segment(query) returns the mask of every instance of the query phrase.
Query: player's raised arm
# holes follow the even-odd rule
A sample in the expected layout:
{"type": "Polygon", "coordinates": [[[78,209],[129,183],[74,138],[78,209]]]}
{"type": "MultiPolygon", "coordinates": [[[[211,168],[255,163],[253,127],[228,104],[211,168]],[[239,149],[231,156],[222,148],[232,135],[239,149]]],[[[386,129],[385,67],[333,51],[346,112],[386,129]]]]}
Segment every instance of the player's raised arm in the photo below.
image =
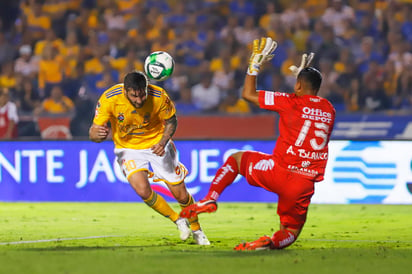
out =
{"type": "Polygon", "coordinates": [[[264,38],[253,40],[253,51],[249,61],[249,65],[245,79],[245,82],[242,91],[242,96],[244,99],[257,105],[259,105],[259,96],[256,92],[256,77],[260,69],[260,67],[263,63],[272,59],[274,55],[271,53],[277,48],[277,43],[269,37],[262,37],[264,38]]]}

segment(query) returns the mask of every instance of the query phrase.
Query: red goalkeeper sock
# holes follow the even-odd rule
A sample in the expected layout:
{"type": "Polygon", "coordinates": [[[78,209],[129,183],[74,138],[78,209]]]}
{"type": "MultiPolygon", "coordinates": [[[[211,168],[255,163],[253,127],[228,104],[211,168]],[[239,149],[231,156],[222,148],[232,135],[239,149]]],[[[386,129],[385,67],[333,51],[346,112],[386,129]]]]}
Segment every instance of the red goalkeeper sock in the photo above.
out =
{"type": "Polygon", "coordinates": [[[209,199],[217,200],[218,198],[225,188],[233,182],[238,174],[238,168],[236,160],[231,155],[226,161],[219,169],[216,174],[210,186],[209,193],[205,196],[204,200],[211,200],[209,199]]]}
{"type": "Polygon", "coordinates": [[[272,238],[271,238],[275,249],[282,249],[290,245],[295,241],[297,237],[290,231],[286,229],[281,229],[273,234],[272,238]]]}

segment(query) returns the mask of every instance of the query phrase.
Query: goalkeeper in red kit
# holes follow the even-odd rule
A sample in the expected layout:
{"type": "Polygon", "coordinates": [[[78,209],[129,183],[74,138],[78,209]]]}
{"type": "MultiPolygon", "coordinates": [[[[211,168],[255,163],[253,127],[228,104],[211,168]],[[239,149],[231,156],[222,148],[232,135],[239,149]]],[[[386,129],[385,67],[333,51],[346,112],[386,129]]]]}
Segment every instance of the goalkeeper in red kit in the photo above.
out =
{"type": "Polygon", "coordinates": [[[321,73],[316,69],[309,66],[314,54],[303,54],[300,66],[291,66],[290,69],[296,77],[296,81],[293,94],[261,90],[256,91],[256,79],[261,65],[274,57],[273,53],[277,45],[270,37],[255,40],[253,44],[253,51],[248,68],[242,93],[242,97],[248,101],[257,105],[261,108],[277,112],[280,116],[279,123],[279,130],[280,134],[272,154],[267,154],[254,151],[240,151],[231,155],[217,172],[210,186],[209,192],[202,200],[182,210],[180,217],[189,218],[205,212],[213,212],[217,210],[217,200],[227,186],[231,184],[238,174],[244,175],[250,185],[263,188],[278,195],[277,213],[280,218],[280,229],[271,236],[263,236],[254,241],[239,244],[233,249],[240,250],[280,249],[287,247],[296,241],[305,223],[309,204],[314,193],[314,184],[323,180],[328,157],[328,144],[335,120],[335,109],[329,101],[317,96],[322,80],[321,73]]]}

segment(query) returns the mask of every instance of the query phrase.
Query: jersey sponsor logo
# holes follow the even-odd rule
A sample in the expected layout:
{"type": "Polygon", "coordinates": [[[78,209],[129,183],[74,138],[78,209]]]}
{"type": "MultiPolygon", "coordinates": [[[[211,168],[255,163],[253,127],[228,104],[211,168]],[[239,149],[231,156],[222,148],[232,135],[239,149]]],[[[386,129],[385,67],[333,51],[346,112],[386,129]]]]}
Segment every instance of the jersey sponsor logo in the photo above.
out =
{"type": "Polygon", "coordinates": [[[309,100],[313,102],[317,102],[316,103],[320,102],[320,99],[318,98],[310,98],[309,100]]]}
{"type": "Polygon", "coordinates": [[[308,167],[311,163],[310,161],[302,161],[301,166],[304,168],[308,167]]]}
{"type": "Polygon", "coordinates": [[[213,182],[213,184],[218,184],[225,175],[230,172],[234,173],[234,171],[232,167],[230,167],[232,166],[228,164],[223,166],[222,167],[222,173],[220,173],[220,175],[216,177],[216,178],[213,182]]]}
{"type": "Polygon", "coordinates": [[[253,169],[258,170],[266,171],[270,169],[270,170],[273,169],[274,165],[274,161],[271,159],[267,160],[261,160],[257,163],[255,165],[253,168],[253,169]]]}
{"type": "Polygon", "coordinates": [[[304,167],[300,167],[302,168],[292,165],[288,165],[288,169],[293,172],[296,173],[303,175],[314,177],[316,177],[318,173],[316,170],[310,169],[304,167]]]}
{"type": "Polygon", "coordinates": [[[307,119],[315,121],[319,121],[329,123],[331,123],[332,119],[332,114],[329,112],[324,111],[320,109],[314,108],[304,107],[302,110],[302,116],[300,116],[304,119],[307,119]]]}

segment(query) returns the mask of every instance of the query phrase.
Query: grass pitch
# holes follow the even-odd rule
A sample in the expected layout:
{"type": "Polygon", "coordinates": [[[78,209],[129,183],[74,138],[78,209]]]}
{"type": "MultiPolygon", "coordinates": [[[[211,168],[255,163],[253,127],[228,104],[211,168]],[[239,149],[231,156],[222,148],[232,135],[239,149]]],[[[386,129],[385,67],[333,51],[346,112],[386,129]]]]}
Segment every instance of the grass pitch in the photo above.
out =
{"type": "MultiPolygon", "coordinates": [[[[231,250],[238,242],[254,240],[265,234],[271,235],[279,225],[275,204],[255,203],[220,203],[217,213],[200,215],[202,226],[212,244],[208,246],[196,246],[191,239],[186,242],[180,241],[177,230],[173,223],[159,215],[142,203],[0,203],[0,273],[181,273],[326,273],[412,273],[412,205],[311,205],[307,222],[298,240],[285,250],[240,252],[231,250]]],[[[178,204],[172,204],[175,209],[179,210],[178,204]]]]}

